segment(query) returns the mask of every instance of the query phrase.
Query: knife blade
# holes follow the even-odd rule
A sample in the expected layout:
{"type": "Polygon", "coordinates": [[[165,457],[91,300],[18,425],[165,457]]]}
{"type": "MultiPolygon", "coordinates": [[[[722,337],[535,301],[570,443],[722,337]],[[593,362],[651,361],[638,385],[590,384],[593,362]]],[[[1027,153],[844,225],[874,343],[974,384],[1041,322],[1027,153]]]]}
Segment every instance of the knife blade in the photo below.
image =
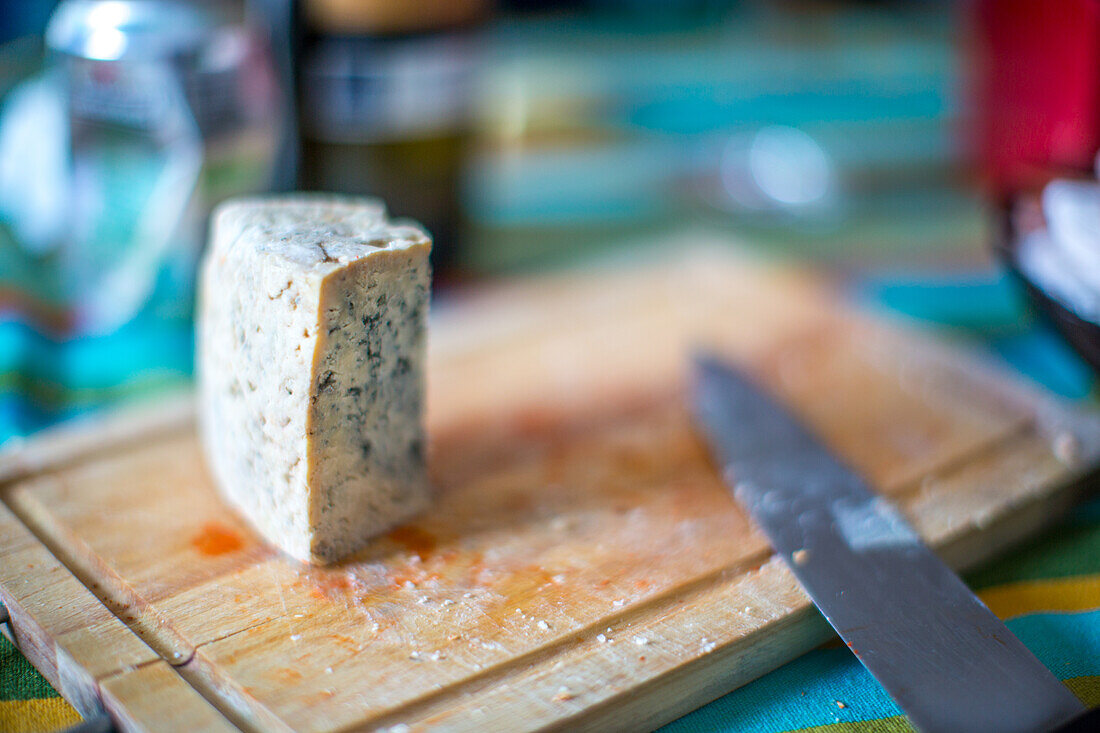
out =
{"type": "Polygon", "coordinates": [[[692,397],[694,413],[726,482],[830,624],[920,731],[1048,731],[1081,715],[1086,709],[1067,689],[923,542],[892,503],[874,493],[866,481],[832,454],[807,428],[742,374],[711,355],[698,355],[692,397]]]}

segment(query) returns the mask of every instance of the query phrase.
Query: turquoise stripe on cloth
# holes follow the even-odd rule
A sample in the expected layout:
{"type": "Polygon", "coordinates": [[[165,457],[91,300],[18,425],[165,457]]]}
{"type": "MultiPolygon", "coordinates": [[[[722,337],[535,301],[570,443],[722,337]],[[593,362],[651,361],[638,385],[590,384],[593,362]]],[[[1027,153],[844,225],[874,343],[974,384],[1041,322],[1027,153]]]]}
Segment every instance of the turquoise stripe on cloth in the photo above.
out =
{"type": "Polygon", "coordinates": [[[664,733],[695,733],[701,731],[726,731],[742,733],[770,733],[838,723],[883,718],[901,714],[892,700],[875,682],[847,648],[840,647],[813,651],[736,691],[660,729],[664,733]]]}
{"type": "Polygon", "coordinates": [[[152,317],[141,318],[111,335],[60,340],[44,335],[10,314],[6,319],[0,318],[0,444],[12,437],[27,435],[62,420],[168,387],[185,383],[192,377],[193,333],[190,322],[159,321],[152,317]]]}
{"type": "MultiPolygon", "coordinates": [[[[846,722],[869,721],[901,715],[901,711],[846,647],[816,650],[728,695],[662,728],[662,733],[697,733],[701,731],[728,731],[732,733],[774,733],[846,722]]],[[[1100,674],[1100,610],[1073,614],[1038,614],[1008,620],[1007,627],[1061,679],[1100,674]]]]}

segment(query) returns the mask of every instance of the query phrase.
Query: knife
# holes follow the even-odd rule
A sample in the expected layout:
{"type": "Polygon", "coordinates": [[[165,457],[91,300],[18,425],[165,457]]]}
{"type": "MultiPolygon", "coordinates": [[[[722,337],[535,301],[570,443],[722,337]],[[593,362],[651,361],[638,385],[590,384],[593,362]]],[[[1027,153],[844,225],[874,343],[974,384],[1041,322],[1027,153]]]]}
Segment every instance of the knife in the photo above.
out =
{"type": "Polygon", "coordinates": [[[1081,718],[1086,708],[932,552],[893,505],[873,492],[866,481],[832,454],[810,431],[746,377],[711,355],[697,356],[692,398],[695,416],[726,482],[830,624],[919,730],[929,733],[944,731],[1001,731],[1006,733],[1050,731],[1070,723],[1073,730],[1100,729],[1098,710],[1081,718]]]}

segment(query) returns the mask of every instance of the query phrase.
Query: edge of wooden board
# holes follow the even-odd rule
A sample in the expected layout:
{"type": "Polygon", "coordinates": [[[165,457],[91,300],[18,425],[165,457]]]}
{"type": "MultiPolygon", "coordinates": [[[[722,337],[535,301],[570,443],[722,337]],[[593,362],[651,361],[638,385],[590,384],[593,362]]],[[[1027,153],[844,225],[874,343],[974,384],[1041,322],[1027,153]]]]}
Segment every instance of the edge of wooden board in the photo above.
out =
{"type": "MultiPolygon", "coordinates": [[[[169,694],[174,701],[194,703],[177,721],[186,728],[192,720],[214,720],[229,727],[223,711],[234,707],[217,692],[216,680],[199,666],[171,667],[147,647],[12,514],[0,505],[0,518],[17,524],[17,532],[6,532],[8,550],[33,552],[38,562],[52,562],[50,572],[81,600],[77,607],[63,611],[45,602],[40,589],[27,590],[26,596],[39,596],[37,606],[22,600],[17,588],[42,578],[37,572],[18,577],[11,562],[0,591],[10,606],[28,656],[78,709],[95,711],[98,699],[127,731],[164,727],[146,693],[169,694]],[[96,673],[92,671],[104,644],[74,644],[72,614],[107,615],[101,623],[139,650],[136,662],[96,673]],[[155,665],[159,671],[142,671],[155,665]]],[[[748,649],[739,641],[661,670],[640,685],[617,691],[609,684],[602,699],[553,700],[558,679],[522,680],[528,688],[542,691],[547,706],[535,723],[541,728],[591,730],[656,728],[803,654],[832,635],[784,566],[773,557],[762,568],[702,588],[701,593],[723,593],[730,583],[765,582],[789,602],[782,616],[769,620],[769,641],[748,649]]],[[[932,481],[896,497],[918,529],[956,569],[969,567],[1027,537],[1071,508],[1087,489],[1085,473],[1049,492],[1046,481],[1064,471],[1045,437],[1032,432],[1008,439],[973,464],[949,470],[932,481]],[[954,496],[952,481],[973,482],[975,473],[1000,498],[999,511],[954,525],[939,502],[954,496]],[[1031,476],[1023,480],[1021,466],[1030,466],[1031,476]]],[[[495,720],[462,716],[477,709],[511,713],[502,691],[515,686],[527,672],[521,667],[470,686],[410,703],[368,722],[371,727],[406,722],[461,729],[478,728],[495,720]]],[[[565,660],[570,674],[584,676],[586,664],[596,676],[605,664],[578,645],[554,653],[565,660]]],[[[238,724],[251,728],[273,724],[270,718],[232,715],[238,724]]],[[[644,607],[635,614],[645,622],[662,623],[644,607]]],[[[664,622],[676,629],[677,621],[669,616],[664,622]]]]}
{"type": "MultiPolygon", "coordinates": [[[[48,594],[36,588],[22,596],[19,586],[44,576],[21,575],[15,566],[0,570],[0,596],[12,611],[13,627],[26,645],[29,658],[79,710],[94,712],[102,704],[126,730],[206,726],[266,727],[277,722],[265,716],[241,717],[200,657],[175,667],[143,642],[134,629],[116,615],[104,588],[95,594],[94,573],[51,549],[50,539],[24,515],[7,511],[12,499],[4,489],[16,482],[62,468],[94,455],[194,428],[194,409],[191,395],[180,396],[70,423],[0,451],[0,528],[14,522],[24,534],[0,540],[0,552],[30,553],[52,579],[77,595],[80,603],[64,611],[43,603],[48,594]],[[72,626],[73,616],[93,613],[104,632],[122,640],[135,661],[105,667],[93,636],[72,626]],[[192,714],[165,721],[149,700],[149,694],[166,695],[192,714]]],[[[832,300],[848,317],[908,333],[913,339],[912,356],[942,370],[967,369],[999,398],[1024,406],[1035,417],[1024,432],[999,441],[973,463],[945,468],[942,474],[893,496],[938,553],[957,569],[973,566],[1029,536],[1067,511],[1088,490],[1085,480],[1100,459],[1100,416],[1041,392],[972,353],[964,353],[904,321],[867,317],[833,296],[832,300]],[[980,514],[967,524],[951,525],[949,514],[937,503],[950,498],[950,484],[960,474],[985,471],[990,492],[998,492],[997,511],[980,514]],[[1067,432],[1075,438],[1077,464],[1063,465],[1052,445],[1067,432]],[[1025,479],[1018,460],[1033,461],[1025,479]]],[[[580,696],[555,699],[555,679],[530,681],[543,695],[543,716],[531,723],[544,728],[593,730],[654,728],[696,708],[810,650],[832,634],[783,566],[773,558],[753,578],[774,584],[791,603],[786,616],[772,624],[769,645],[750,648],[737,641],[659,671],[640,685],[617,691],[609,685],[598,700],[580,696]]],[[[461,690],[409,702],[366,723],[371,727],[402,722],[409,713],[419,716],[418,721],[446,727],[485,728],[489,719],[461,716],[475,709],[508,710],[499,685],[476,681],[461,690]]],[[[577,653],[576,665],[585,664],[583,644],[563,645],[560,657],[577,653]]],[[[522,668],[477,679],[510,682],[523,676],[522,668]]],[[[718,593],[730,583],[747,582],[745,574],[716,582],[706,591],[718,593]]],[[[602,664],[592,655],[587,662],[598,675],[602,664]]]]}
{"type": "Polygon", "coordinates": [[[9,636],[20,650],[66,700],[85,718],[108,713],[122,731],[149,731],[163,728],[163,710],[150,708],[150,693],[156,703],[167,702],[172,705],[173,725],[180,729],[220,731],[236,729],[203,697],[150,648],[0,502],[0,599],[10,614],[9,636]]]}
{"type": "Polygon", "coordinates": [[[1072,435],[1074,442],[1064,459],[1070,464],[1100,464],[1100,409],[1079,404],[1046,391],[1039,385],[1011,372],[1005,364],[996,362],[993,357],[974,350],[944,335],[932,333],[915,321],[901,318],[875,317],[844,305],[851,319],[879,328],[887,327],[906,336],[898,342],[908,350],[907,355],[915,360],[931,361],[936,368],[968,373],[991,390],[1001,399],[1031,413],[1036,432],[1053,442],[1061,436],[1072,435]]]}
{"type": "Polygon", "coordinates": [[[96,412],[43,430],[28,438],[13,438],[0,447],[0,490],[9,484],[63,467],[106,450],[115,450],[137,441],[147,441],[168,433],[184,429],[193,424],[195,416],[194,396],[190,389],[183,389],[114,409],[96,412]]]}
{"type": "MultiPolygon", "coordinates": [[[[478,730],[506,726],[516,713],[513,689],[535,690],[541,716],[531,728],[545,730],[640,730],[657,728],[787,663],[834,636],[783,563],[774,555],[761,566],[699,588],[694,595],[731,596],[735,586],[752,586],[751,596],[782,599],[783,613],[769,617],[767,609],[753,608],[761,628],[768,627],[767,641],[748,644],[740,640],[674,664],[636,686],[616,692],[613,677],[606,677],[601,698],[573,693],[587,686],[568,687],[569,675],[593,681],[622,670],[597,657],[584,655],[589,645],[582,643],[564,646],[555,658],[565,662],[553,677],[542,675],[539,667],[509,670],[506,674],[454,690],[446,688],[429,698],[413,701],[368,721],[370,729],[405,723],[430,729],[478,730]],[[567,697],[561,697],[563,680],[567,697]]],[[[1086,473],[1051,492],[1023,477],[1016,462],[1003,460],[1006,455],[1019,457],[1019,462],[1041,461],[1051,473],[1061,470],[1046,440],[1034,434],[1011,437],[975,465],[946,471],[928,494],[915,487],[900,498],[910,520],[952,567],[962,571],[975,566],[1051,524],[1076,503],[1088,489],[1086,473]],[[973,480],[981,475],[990,490],[1006,494],[999,511],[956,525],[936,501],[953,494],[952,482],[973,480]]],[[[634,611],[642,628],[631,627],[631,631],[671,641],[687,625],[694,635],[707,632],[703,626],[687,623],[678,608],[655,599],[652,604],[666,606],[657,612],[641,607],[634,611]]],[[[730,609],[729,623],[746,623],[739,609],[730,609]]],[[[529,694],[522,708],[530,711],[533,703],[529,694]]],[[[623,668],[633,663],[631,658],[622,658],[623,668]]]]}

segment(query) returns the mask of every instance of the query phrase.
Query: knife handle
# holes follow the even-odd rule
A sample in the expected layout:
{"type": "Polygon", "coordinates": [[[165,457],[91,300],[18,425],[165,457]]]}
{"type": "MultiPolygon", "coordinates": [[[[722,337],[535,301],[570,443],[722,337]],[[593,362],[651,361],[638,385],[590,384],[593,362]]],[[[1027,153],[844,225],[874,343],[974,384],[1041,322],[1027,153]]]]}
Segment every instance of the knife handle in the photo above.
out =
{"type": "Polygon", "coordinates": [[[1093,708],[1055,729],[1051,733],[1093,733],[1100,730],[1100,708],[1093,708]]]}

